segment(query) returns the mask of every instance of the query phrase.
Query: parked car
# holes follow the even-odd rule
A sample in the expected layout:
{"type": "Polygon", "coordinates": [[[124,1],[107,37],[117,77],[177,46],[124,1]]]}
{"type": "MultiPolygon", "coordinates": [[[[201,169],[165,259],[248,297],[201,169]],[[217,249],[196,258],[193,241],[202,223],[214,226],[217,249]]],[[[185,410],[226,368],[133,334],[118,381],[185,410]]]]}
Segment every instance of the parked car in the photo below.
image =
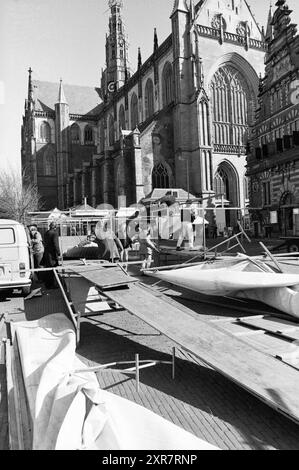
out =
{"type": "Polygon", "coordinates": [[[11,291],[14,289],[22,289],[23,295],[28,295],[31,290],[32,278],[31,273],[27,271],[32,267],[32,262],[28,232],[25,226],[16,221],[3,219],[0,219],[0,291],[11,291]]]}

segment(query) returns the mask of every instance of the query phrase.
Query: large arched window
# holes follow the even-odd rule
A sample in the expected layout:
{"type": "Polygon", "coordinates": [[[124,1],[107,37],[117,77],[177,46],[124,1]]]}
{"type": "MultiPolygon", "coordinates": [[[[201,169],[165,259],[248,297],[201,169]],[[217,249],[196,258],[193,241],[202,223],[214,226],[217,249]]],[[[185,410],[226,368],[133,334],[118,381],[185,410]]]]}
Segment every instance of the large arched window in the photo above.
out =
{"type": "Polygon", "coordinates": [[[237,69],[230,65],[226,65],[218,70],[213,77],[211,85],[211,90],[212,106],[214,126],[214,144],[242,146],[246,145],[246,136],[248,133],[248,129],[250,122],[251,108],[251,94],[245,78],[237,69]]]}
{"type": "Polygon", "coordinates": [[[145,90],[145,119],[147,119],[151,117],[154,113],[154,90],[153,81],[149,78],[146,83],[145,90]]]}
{"type": "Polygon", "coordinates": [[[108,123],[108,130],[109,142],[109,146],[113,146],[115,142],[115,136],[114,123],[114,119],[112,115],[110,115],[108,123]]]}
{"type": "Polygon", "coordinates": [[[216,195],[216,197],[220,199],[222,195],[226,200],[230,200],[229,188],[229,178],[227,172],[221,167],[219,167],[215,175],[214,184],[214,188],[216,195]]]}
{"type": "Polygon", "coordinates": [[[138,114],[138,99],[136,94],[134,92],[131,98],[131,129],[133,130],[137,127],[139,123],[138,114]]]}
{"type": "Polygon", "coordinates": [[[122,104],[119,109],[119,131],[124,130],[126,129],[125,114],[124,106],[122,104]]]}
{"type": "Polygon", "coordinates": [[[158,164],[154,166],[152,174],[152,185],[153,189],[158,189],[160,188],[165,189],[170,188],[170,177],[167,169],[166,166],[161,163],[158,163],[158,164]]]}
{"type": "Polygon", "coordinates": [[[209,146],[210,144],[210,137],[209,124],[208,126],[209,120],[208,103],[205,101],[201,101],[199,104],[199,116],[201,135],[200,133],[201,144],[204,146],[209,146]]]}
{"type": "Polygon", "coordinates": [[[172,68],[171,63],[167,62],[164,67],[162,77],[162,97],[163,107],[164,107],[170,104],[173,100],[173,79],[172,68]]]}
{"type": "Polygon", "coordinates": [[[42,122],[40,126],[40,139],[42,142],[46,142],[50,143],[51,141],[51,128],[48,122],[42,122]]]}
{"type": "Polygon", "coordinates": [[[73,124],[71,127],[71,143],[75,144],[79,144],[80,142],[80,129],[78,125],[77,124],[73,124]]]}
{"type": "Polygon", "coordinates": [[[93,135],[93,130],[91,126],[87,125],[84,130],[84,140],[85,144],[92,144],[94,142],[93,135]]]}

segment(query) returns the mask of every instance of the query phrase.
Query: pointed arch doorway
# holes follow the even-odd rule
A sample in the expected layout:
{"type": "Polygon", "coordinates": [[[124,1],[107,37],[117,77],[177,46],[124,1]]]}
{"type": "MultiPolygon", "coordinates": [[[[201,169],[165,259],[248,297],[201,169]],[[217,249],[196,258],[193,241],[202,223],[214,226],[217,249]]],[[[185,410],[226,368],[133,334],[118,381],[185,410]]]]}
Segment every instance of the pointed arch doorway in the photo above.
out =
{"type": "Polygon", "coordinates": [[[231,163],[227,162],[222,162],[218,167],[214,176],[214,189],[216,196],[216,206],[219,208],[223,207],[223,210],[216,210],[216,221],[218,228],[218,232],[224,232],[228,227],[234,228],[237,224],[239,214],[239,210],[232,210],[228,208],[235,208],[239,207],[239,180],[237,171],[231,163]]]}

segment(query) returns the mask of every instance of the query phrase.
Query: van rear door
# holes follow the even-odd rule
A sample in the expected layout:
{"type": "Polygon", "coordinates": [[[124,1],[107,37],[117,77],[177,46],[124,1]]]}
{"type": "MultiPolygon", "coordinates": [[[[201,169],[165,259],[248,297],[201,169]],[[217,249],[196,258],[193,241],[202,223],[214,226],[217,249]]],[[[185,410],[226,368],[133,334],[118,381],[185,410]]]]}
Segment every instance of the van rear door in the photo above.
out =
{"type": "Polygon", "coordinates": [[[11,280],[13,276],[11,271],[16,271],[18,268],[18,264],[19,252],[16,237],[16,233],[14,227],[8,227],[2,226],[0,229],[0,279],[6,278],[11,280]]]}

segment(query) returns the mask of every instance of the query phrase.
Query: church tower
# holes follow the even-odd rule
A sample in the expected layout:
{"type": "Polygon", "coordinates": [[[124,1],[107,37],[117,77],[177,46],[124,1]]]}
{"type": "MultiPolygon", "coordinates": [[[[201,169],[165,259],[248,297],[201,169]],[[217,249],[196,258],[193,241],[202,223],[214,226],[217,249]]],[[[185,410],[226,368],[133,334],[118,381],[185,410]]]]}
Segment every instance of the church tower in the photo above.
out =
{"type": "Polygon", "coordinates": [[[109,22],[109,33],[106,37],[106,69],[102,75],[102,92],[103,98],[107,101],[112,94],[124,85],[129,77],[128,58],[128,47],[122,15],[123,4],[122,0],[109,0],[110,15],[109,22]]]}
{"type": "Polygon", "coordinates": [[[32,76],[32,71],[31,66],[28,71],[28,94],[27,98],[25,102],[25,115],[23,119],[22,134],[22,166],[25,170],[24,175],[24,180],[26,178],[35,184],[37,184],[36,152],[36,144],[34,132],[34,92],[32,76]]]}

